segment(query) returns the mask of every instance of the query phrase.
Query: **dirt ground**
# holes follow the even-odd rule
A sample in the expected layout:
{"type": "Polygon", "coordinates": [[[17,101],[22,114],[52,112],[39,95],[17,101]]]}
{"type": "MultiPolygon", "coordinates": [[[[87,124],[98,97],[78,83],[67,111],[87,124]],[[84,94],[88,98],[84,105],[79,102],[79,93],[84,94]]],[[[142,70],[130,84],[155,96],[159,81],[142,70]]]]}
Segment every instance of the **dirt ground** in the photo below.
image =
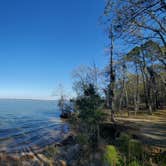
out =
{"type": "Polygon", "coordinates": [[[164,149],[165,151],[166,149],[166,110],[161,110],[156,112],[151,115],[143,114],[139,114],[136,116],[132,115],[129,117],[125,115],[121,116],[117,116],[116,119],[119,123],[120,122],[125,124],[123,125],[130,126],[138,130],[132,131],[132,132],[146,144],[164,149]]]}

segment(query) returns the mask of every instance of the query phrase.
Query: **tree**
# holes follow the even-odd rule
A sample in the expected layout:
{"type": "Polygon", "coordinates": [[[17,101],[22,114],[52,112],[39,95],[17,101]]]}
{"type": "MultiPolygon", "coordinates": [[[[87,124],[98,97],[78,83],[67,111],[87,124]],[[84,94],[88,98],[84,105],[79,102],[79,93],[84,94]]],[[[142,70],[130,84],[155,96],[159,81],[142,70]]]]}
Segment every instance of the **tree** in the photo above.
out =
{"type": "Polygon", "coordinates": [[[101,79],[101,73],[99,69],[97,68],[95,62],[93,65],[89,66],[82,65],[78,67],[72,72],[73,84],[73,88],[77,95],[77,96],[81,96],[84,91],[85,88],[87,88],[87,85],[91,84],[95,86],[94,87],[98,90],[96,91],[100,91],[101,88],[102,90],[101,79]]]}
{"type": "Polygon", "coordinates": [[[105,114],[102,111],[102,103],[103,103],[101,98],[97,92],[94,85],[92,84],[88,84],[84,90],[81,96],[78,96],[75,102],[76,103],[76,107],[79,113],[78,117],[80,120],[80,125],[79,123],[81,130],[80,128],[81,132],[82,132],[87,134],[89,143],[93,144],[94,146],[97,142],[98,144],[100,133],[99,128],[99,124],[103,121],[104,117],[105,114]]]}
{"type": "MultiPolygon", "coordinates": [[[[135,84],[136,90],[137,88],[137,92],[136,94],[140,93],[140,85],[139,81],[143,80],[142,81],[141,83],[144,90],[144,94],[143,94],[147,108],[149,108],[149,112],[151,113],[153,109],[154,110],[158,109],[160,104],[159,101],[159,88],[158,83],[162,81],[164,87],[165,82],[163,77],[162,79],[162,72],[164,72],[165,68],[164,69],[164,64],[159,61],[157,57],[160,52],[160,46],[156,43],[150,40],[144,43],[140,46],[137,46],[130,51],[126,56],[124,56],[126,62],[134,64],[135,72],[132,73],[135,74],[137,76],[137,80],[135,84]],[[162,70],[159,72],[156,71],[159,66],[163,66],[162,70]]],[[[137,97],[133,97],[133,98],[137,99],[135,98],[140,99],[137,97]]],[[[133,89],[135,89],[134,86],[133,89]]],[[[134,100],[137,101],[139,100],[134,100]]],[[[133,71],[133,67],[132,70],[133,71]]]]}
{"type": "Polygon", "coordinates": [[[111,42],[110,49],[110,54],[109,69],[109,86],[108,91],[109,91],[108,95],[109,99],[109,107],[111,111],[111,121],[114,122],[115,120],[114,116],[115,110],[115,92],[114,94],[115,86],[115,73],[114,62],[113,57],[114,51],[113,53],[114,49],[113,51],[114,47],[113,48],[114,44],[114,37],[112,29],[112,27],[111,25],[110,33],[109,37],[111,42]]]}
{"type": "Polygon", "coordinates": [[[74,70],[72,75],[74,81],[73,85],[73,89],[75,90],[77,95],[75,101],[75,109],[77,110],[78,116],[79,131],[81,134],[81,132],[87,135],[89,143],[95,144],[98,142],[99,138],[99,126],[103,119],[104,119],[104,115],[105,115],[102,110],[103,106],[103,100],[101,96],[101,91],[102,87],[101,82],[101,73],[94,63],[92,66],[81,66],[74,70]]]}
{"type": "Polygon", "coordinates": [[[166,39],[165,41],[166,33],[166,22],[165,18],[166,14],[166,2],[163,0],[111,0],[107,0],[105,8],[106,22],[110,22],[110,21],[114,20],[114,30],[118,36],[124,39],[127,39],[135,43],[137,41],[141,42],[144,41],[144,42],[148,40],[153,38],[154,39],[159,40],[162,45],[166,47],[166,39]]]}
{"type": "Polygon", "coordinates": [[[68,99],[66,94],[64,90],[64,88],[62,84],[59,84],[59,85],[56,91],[56,96],[58,96],[58,106],[60,110],[61,114],[60,116],[63,118],[68,118],[70,116],[72,107],[70,101],[69,103],[69,99],[68,99]]]}

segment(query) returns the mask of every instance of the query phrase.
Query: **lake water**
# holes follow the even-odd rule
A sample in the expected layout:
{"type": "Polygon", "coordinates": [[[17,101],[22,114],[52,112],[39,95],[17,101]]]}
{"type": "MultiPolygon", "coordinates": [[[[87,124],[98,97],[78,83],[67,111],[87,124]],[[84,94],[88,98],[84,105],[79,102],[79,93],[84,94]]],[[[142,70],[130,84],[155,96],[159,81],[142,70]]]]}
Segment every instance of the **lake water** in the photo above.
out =
{"type": "Polygon", "coordinates": [[[0,99],[0,152],[15,153],[28,152],[38,150],[42,148],[47,145],[60,141],[68,131],[68,125],[59,118],[60,113],[57,108],[56,101],[48,101],[26,100],[16,100],[0,99]]]}

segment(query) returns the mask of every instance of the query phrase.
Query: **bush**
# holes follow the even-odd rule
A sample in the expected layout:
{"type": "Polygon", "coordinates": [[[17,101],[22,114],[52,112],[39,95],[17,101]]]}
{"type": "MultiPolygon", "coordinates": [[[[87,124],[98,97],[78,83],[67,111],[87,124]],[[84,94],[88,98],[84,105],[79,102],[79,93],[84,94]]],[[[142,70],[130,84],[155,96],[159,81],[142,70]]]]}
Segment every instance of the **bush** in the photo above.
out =
{"type": "Polygon", "coordinates": [[[89,143],[93,146],[96,147],[97,144],[99,140],[99,136],[100,132],[99,125],[104,119],[105,118],[105,114],[102,110],[103,102],[94,85],[90,84],[86,86],[82,95],[77,98],[75,102],[76,108],[77,111],[78,109],[79,128],[80,130],[79,132],[86,134],[88,138],[89,143]]]}
{"type": "Polygon", "coordinates": [[[128,165],[131,166],[140,166],[138,162],[137,161],[133,161],[128,165]]]}
{"type": "Polygon", "coordinates": [[[84,145],[88,144],[88,139],[87,135],[83,134],[78,134],[76,138],[76,139],[79,144],[84,145]]]}
{"type": "Polygon", "coordinates": [[[128,162],[129,166],[133,166],[138,165],[138,162],[135,161],[143,161],[143,156],[144,152],[143,147],[140,141],[133,139],[128,135],[124,133],[123,132],[117,140],[117,143],[119,151],[126,157],[127,161],[127,164],[128,162]],[[131,163],[129,162],[132,161],[131,163]]]}
{"type": "Polygon", "coordinates": [[[110,146],[107,146],[105,151],[104,158],[104,163],[109,166],[121,166],[121,158],[115,147],[112,145],[108,145],[110,146]]]}
{"type": "Polygon", "coordinates": [[[129,151],[130,155],[129,153],[131,161],[132,159],[136,159],[140,161],[142,160],[143,152],[144,154],[143,149],[141,143],[139,141],[132,139],[129,141],[129,151]]]}
{"type": "Polygon", "coordinates": [[[118,140],[115,141],[117,141],[118,147],[121,152],[126,156],[128,156],[129,152],[129,146],[130,136],[125,133],[121,133],[120,137],[116,139],[118,140]]]}

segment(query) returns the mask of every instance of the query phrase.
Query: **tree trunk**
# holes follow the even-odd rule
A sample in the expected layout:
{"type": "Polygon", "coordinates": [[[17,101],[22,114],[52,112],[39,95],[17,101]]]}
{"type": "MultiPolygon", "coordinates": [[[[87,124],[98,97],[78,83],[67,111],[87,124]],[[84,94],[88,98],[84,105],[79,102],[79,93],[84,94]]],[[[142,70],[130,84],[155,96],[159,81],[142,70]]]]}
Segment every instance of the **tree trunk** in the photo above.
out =
{"type": "Polygon", "coordinates": [[[153,67],[147,67],[148,72],[150,76],[150,81],[152,89],[152,92],[153,94],[151,98],[152,98],[153,106],[155,111],[158,107],[158,92],[156,78],[157,76],[154,70],[153,71],[153,67]]]}
{"type": "Polygon", "coordinates": [[[109,91],[109,105],[111,112],[111,121],[114,122],[115,122],[114,114],[115,112],[115,96],[114,92],[115,84],[115,73],[113,63],[113,35],[112,28],[111,26],[110,33],[110,38],[111,42],[110,51],[110,65],[109,63],[110,71],[110,76],[109,91]]]}
{"type": "Polygon", "coordinates": [[[142,66],[143,70],[142,70],[145,76],[146,84],[146,89],[145,87],[146,91],[146,93],[147,95],[146,94],[147,102],[148,106],[149,114],[152,114],[152,107],[151,92],[151,83],[148,77],[147,71],[148,72],[146,64],[144,52],[141,50],[142,56],[142,61],[143,59],[142,66]]]}
{"type": "Polygon", "coordinates": [[[122,85],[121,94],[120,92],[119,101],[119,105],[118,110],[121,114],[121,109],[124,95],[124,79],[123,77],[122,85]]]}
{"type": "Polygon", "coordinates": [[[139,109],[139,79],[138,68],[137,64],[135,64],[136,66],[136,91],[134,96],[134,100],[135,110],[134,108],[135,112],[135,117],[139,109]]]}
{"type": "Polygon", "coordinates": [[[148,108],[148,103],[147,94],[146,87],[145,76],[142,68],[141,66],[141,71],[143,82],[144,96],[145,103],[146,107],[147,110],[148,108]]]}
{"type": "Polygon", "coordinates": [[[152,112],[152,100],[151,97],[152,99],[151,90],[151,83],[148,79],[147,81],[147,88],[148,102],[149,113],[151,116],[152,112]]]}

